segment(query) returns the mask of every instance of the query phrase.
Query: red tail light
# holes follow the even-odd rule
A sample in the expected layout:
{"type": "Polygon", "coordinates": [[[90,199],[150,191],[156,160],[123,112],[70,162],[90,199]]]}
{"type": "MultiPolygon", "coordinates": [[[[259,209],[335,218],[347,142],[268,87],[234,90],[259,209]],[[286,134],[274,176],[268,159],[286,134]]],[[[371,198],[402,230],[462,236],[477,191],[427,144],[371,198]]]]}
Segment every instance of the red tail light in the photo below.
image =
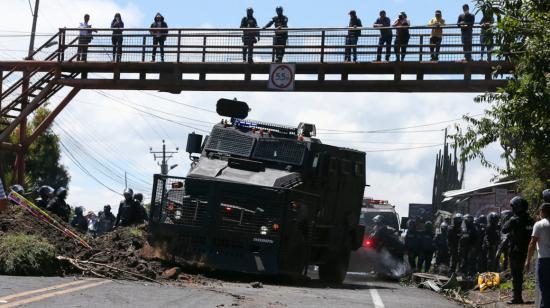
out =
{"type": "Polygon", "coordinates": [[[364,238],[363,243],[363,245],[362,246],[366,248],[373,248],[374,246],[374,241],[370,238],[364,238]]]}

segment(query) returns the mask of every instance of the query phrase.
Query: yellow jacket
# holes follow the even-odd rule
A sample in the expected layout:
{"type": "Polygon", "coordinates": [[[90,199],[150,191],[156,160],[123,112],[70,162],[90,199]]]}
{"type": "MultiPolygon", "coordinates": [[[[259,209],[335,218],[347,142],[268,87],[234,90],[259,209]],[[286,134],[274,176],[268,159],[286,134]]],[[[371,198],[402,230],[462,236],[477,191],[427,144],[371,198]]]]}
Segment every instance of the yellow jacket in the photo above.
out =
{"type": "Polygon", "coordinates": [[[443,33],[443,29],[435,26],[439,23],[440,26],[444,26],[445,24],[445,20],[442,18],[438,20],[438,19],[434,17],[434,18],[431,19],[428,25],[428,26],[433,27],[431,32],[431,36],[434,37],[442,37],[443,33]]]}

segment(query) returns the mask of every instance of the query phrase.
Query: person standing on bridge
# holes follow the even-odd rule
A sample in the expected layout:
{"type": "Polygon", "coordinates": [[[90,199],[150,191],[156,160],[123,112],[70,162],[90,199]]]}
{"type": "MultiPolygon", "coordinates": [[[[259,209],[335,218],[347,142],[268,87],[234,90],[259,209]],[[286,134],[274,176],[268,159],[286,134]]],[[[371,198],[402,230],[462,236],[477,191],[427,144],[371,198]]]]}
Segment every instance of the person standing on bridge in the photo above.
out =
{"type": "Polygon", "coordinates": [[[442,26],[446,25],[445,24],[445,20],[442,18],[442,14],[440,10],[435,10],[435,17],[431,19],[428,25],[430,27],[432,27],[430,39],[430,45],[431,61],[438,61],[439,59],[440,47],[442,42],[443,32],[442,26]]]}
{"type": "Polygon", "coordinates": [[[472,59],[471,50],[472,52],[472,42],[473,26],[475,22],[475,16],[469,12],[469,7],[466,3],[463,6],[463,14],[459,15],[457,23],[461,30],[461,39],[463,46],[464,56],[466,61],[471,61],[472,59]]]}
{"type": "Polygon", "coordinates": [[[111,23],[111,27],[113,30],[112,36],[113,54],[112,60],[115,62],[121,62],[123,38],[122,31],[124,27],[124,23],[122,20],[120,13],[116,13],[112,22],[111,23]]]}
{"type": "MultiPolygon", "coordinates": [[[[242,40],[244,45],[242,53],[243,57],[243,62],[253,63],[253,54],[254,50],[253,49],[254,44],[260,40],[260,32],[257,30],[244,30],[243,33],[242,40]]],[[[251,29],[257,29],[258,25],[256,20],[252,13],[254,13],[253,8],[249,7],[246,11],[246,16],[242,18],[240,28],[251,29]]]]}
{"type": "MultiPolygon", "coordinates": [[[[353,62],[357,62],[357,45],[358,39],[361,34],[361,30],[348,30],[348,34],[346,37],[345,62],[351,62],[351,54],[353,49],[353,62]]],[[[355,10],[351,10],[349,13],[350,19],[349,24],[349,28],[361,28],[362,26],[361,20],[358,18],[355,10]]]]}
{"type": "Polygon", "coordinates": [[[78,42],[77,61],[87,61],[87,57],[88,49],[89,45],[93,39],[92,32],[99,32],[96,30],[91,30],[92,26],[89,24],[90,16],[89,14],[84,14],[84,21],[79,24],[79,37],[78,42]]]}
{"type": "Polygon", "coordinates": [[[372,26],[378,28],[383,28],[380,31],[380,36],[378,44],[377,55],[377,60],[375,61],[381,62],[381,57],[382,51],[384,44],[386,47],[385,61],[390,61],[392,39],[393,35],[391,27],[391,23],[390,19],[386,16],[386,12],[383,10],[379,12],[379,17],[372,26]]]}
{"type": "Polygon", "coordinates": [[[407,17],[406,12],[401,12],[399,15],[397,20],[393,23],[393,27],[397,27],[395,41],[394,46],[396,57],[396,61],[404,61],[408,44],[410,37],[409,29],[410,25],[410,21],[407,17]]]}
{"type": "Polygon", "coordinates": [[[273,39],[273,45],[275,46],[273,49],[273,59],[278,63],[282,62],[285,52],[285,47],[287,43],[288,39],[288,30],[284,30],[288,28],[288,19],[283,13],[283,7],[279,5],[276,9],[277,15],[273,17],[271,21],[266,24],[263,29],[270,28],[273,24],[276,28],[275,35],[273,39]]]}
{"type": "Polygon", "coordinates": [[[156,56],[157,46],[160,50],[161,61],[164,62],[164,44],[168,34],[168,30],[164,30],[169,27],[165,21],[164,22],[164,18],[159,12],[155,16],[154,21],[149,28],[151,28],[150,32],[153,37],[153,41],[152,60],[154,63],[156,60],[156,56]]]}
{"type": "Polygon", "coordinates": [[[480,36],[480,43],[481,53],[480,57],[482,61],[486,50],[487,54],[487,60],[491,59],[490,58],[490,53],[492,52],[494,41],[493,42],[492,32],[491,28],[494,22],[493,12],[489,8],[482,11],[483,16],[480,22],[481,29],[480,36]]]}

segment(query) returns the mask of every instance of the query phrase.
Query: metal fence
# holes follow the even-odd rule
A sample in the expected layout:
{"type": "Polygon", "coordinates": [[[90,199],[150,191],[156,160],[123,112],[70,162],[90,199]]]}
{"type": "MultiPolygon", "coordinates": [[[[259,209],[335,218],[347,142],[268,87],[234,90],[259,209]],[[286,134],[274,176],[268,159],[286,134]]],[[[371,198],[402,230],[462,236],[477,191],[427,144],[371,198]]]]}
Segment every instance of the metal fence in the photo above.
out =
{"type": "MultiPolygon", "coordinates": [[[[113,34],[113,29],[91,29],[91,42],[87,42],[86,37],[80,36],[81,28],[62,28],[59,34],[59,48],[58,61],[69,61],[78,58],[79,47],[82,54],[86,47],[87,61],[101,62],[117,60],[115,45],[116,40],[122,38],[120,62],[147,62],[152,60],[156,48],[156,61],[187,63],[234,63],[243,62],[243,37],[247,31],[242,29],[124,29],[122,34],[113,34]],[[162,49],[156,42],[154,31],[165,31],[162,49]]],[[[285,46],[275,39],[282,34],[273,29],[254,29],[259,35],[259,39],[253,46],[253,60],[257,63],[269,63],[275,61],[276,49],[284,48],[283,62],[296,63],[340,63],[345,62],[346,49],[352,49],[350,59],[354,59],[353,48],[357,47],[357,62],[377,61],[381,28],[359,28],[361,34],[358,38],[357,45],[351,45],[348,34],[349,28],[309,29],[284,29],[288,37],[285,46]]],[[[464,51],[460,28],[455,25],[442,27],[443,34],[439,52],[437,56],[439,61],[463,61],[466,55],[471,55],[472,60],[491,60],[495,48],[489,35],[482,35],[481,26],[474,26],[471,37],[472,51],[464,51]],[[483,49],[490,51],[484,54],[483,49]]],[[[407,27],[410,37],[406,44],[400,44],[406,49],[404,61],[431,61],[434,54],[430,49],[436,46],[429,43],[433,27],[407,27]]],[[[392,32],[390,61],[396,61],[397,38],[396,33],[404,28],[391,28],[392,32]]],[[[381,51],[380,60],[386,60],[386,46],[381,51]]]]}

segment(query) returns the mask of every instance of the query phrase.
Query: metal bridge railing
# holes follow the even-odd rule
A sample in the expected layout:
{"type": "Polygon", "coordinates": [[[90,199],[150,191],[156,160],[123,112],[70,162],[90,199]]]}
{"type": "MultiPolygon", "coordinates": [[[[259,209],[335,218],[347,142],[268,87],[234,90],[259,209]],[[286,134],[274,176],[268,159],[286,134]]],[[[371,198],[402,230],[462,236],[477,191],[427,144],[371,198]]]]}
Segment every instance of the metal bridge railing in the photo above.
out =
{"type": "MultiPolygon", "coordinates": [[[[59,50],[58,61],[67,61],[76,57],[80,47],[87,47],[87,61],[103,62],[116,60],[116,52],[113,52],[115,38],[122,38],[122,62],[151,62],[154,48],[152,30],[166,30],[164,45],[164,62],[213,63],[232,63],[243,62],[243,35],[247,30],[235,29],[124,29],[122,34],[113,34],[113,29],[90,29],[92,40],[87,44],[83,41],[78,28],[61,28],[59,35],[59,50]]],[[[288,37],[286,46],[277,45],[274,38],[281,33],[273,29],[253,29],[259,33],[259,41],[253,45],[254,62],[274,62],[275,49],[285,47],[283,62],[298,63],[344,63],[346,49],[354,46],[346,45],[349,28],[308,29],[285,29],[288,37]]],[[[408,27],[410,38],[407,44],[401,45],[407,49],[404,61],[430,61],[432,54],[430,50],[430,38],[433,27],[408,27]]],[[[440,61],[459,61],[465,59],[460,28],[455,25],[442,27],[443,36],[438,57],[440,61]]],[[[357,62],[376,61],[381,28],[362,28],[357,44],[357,62]]],[[[490,53],[485,52],[484,60],[494,60],[492,53],[495,49],[488,35],[483,39],[481,26],[477,25],[473,27],[472,50],[465,53],[471,55],[473,61],[482,60],[482,47],[490,53]]],[[[396,61],[396,33],[399,28],[390,28],[393,32],[390,61],[396,61]]],[[[156,61],[161,61],[160,46],[157,46],[156,61]]],[[[382,51],[381,58],[385,61],[386,47],[382,51]]]]}

